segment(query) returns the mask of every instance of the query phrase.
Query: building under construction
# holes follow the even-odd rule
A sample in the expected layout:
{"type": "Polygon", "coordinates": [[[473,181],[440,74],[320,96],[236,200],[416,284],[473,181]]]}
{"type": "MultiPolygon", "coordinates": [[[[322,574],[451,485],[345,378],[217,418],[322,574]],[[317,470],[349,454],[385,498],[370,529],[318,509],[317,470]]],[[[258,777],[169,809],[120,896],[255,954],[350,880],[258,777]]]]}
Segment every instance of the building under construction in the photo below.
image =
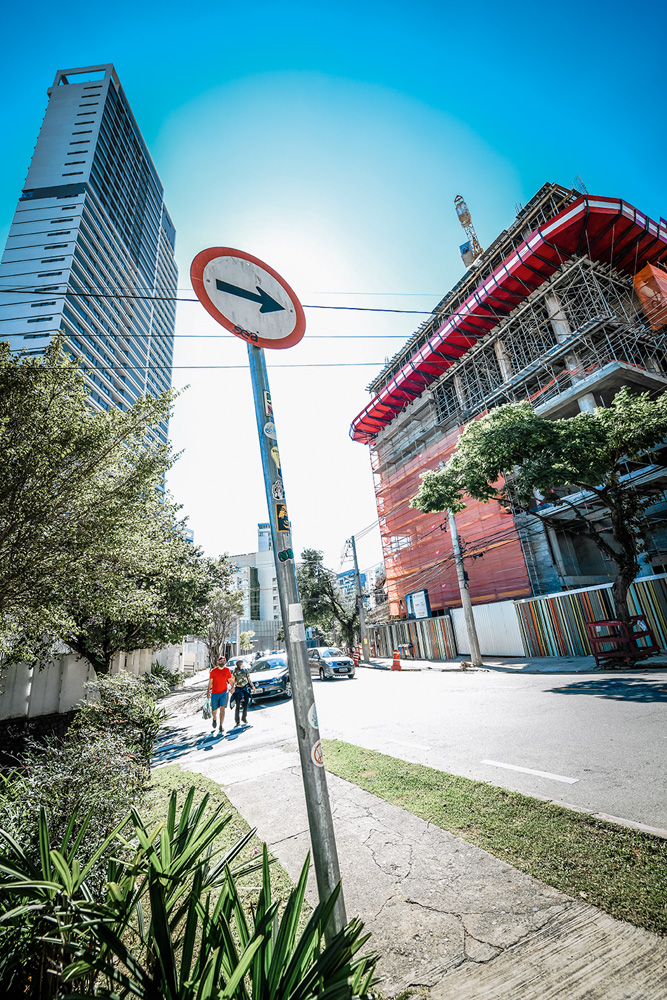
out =
{"type": "MultiPolygon", "coordinates": [[[[372,401],[352,422],[351,438],[369,444],[383,544],[391,615],[405,617],[411,595],[426,589],[433,613],[461,603],[445,516],[421,513],[409,506],[423,472],[448,460],[466,423],[493,407],[507,402],[529,400],[540,414],[558,419],[608,404],[623,384],[657,395],[667,389],[667,221],[657,223],[620,199],[590,196],[547,183],[484,252],[371,384],[372,401]]],[[[610,582],[616,569],[587,538],[568,531],[568,509],[559,506],[541,519],[472,501],[456,519],[464,546],[471,597],[477,603],[531,596],[610,582]]],[[[657,524],[664,518],[667,471],[664,452],[657,451],[642,466],[628,461],[627,476],[656,490],[656,503],[645,522],[644,574],[667,570],[667,537],[657,524]]],[[[587,514],[605,532],[604,514],[591,499],[587,514]]]]}

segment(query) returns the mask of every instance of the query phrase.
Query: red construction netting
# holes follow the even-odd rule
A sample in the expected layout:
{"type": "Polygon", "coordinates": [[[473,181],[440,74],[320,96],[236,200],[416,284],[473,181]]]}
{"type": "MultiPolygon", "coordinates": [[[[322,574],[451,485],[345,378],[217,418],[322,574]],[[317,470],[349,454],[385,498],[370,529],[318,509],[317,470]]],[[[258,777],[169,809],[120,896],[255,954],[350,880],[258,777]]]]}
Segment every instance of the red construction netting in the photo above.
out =
{"type": "Polygon", "coordinates": [[[661,268],[656,267],[648,263],[644,268],[635,275],[633,280],[635,289],[640,300],[644,311],[650,320],[653,330],[659,329],[667,324],[667,273],[661,268]]]}
{"type": "MultiPolygon", "coordinates": [[[[376,490],[391,613],[396,616],[405,615],[405,594],[428,589],[432,611],[461,605],[447,514],[423,514],[410,506],[410,500],[419,490],[421,473],[450,458],[462,429],[458,428],[391,474],[383,476],[376,490]]],[[[496,502],[485,504],[470,500],[466,510],[457,515],[457,524],[465,554],[471,597],[477,603],[530,596],[531,588],[513,517],[496,502]]]]}

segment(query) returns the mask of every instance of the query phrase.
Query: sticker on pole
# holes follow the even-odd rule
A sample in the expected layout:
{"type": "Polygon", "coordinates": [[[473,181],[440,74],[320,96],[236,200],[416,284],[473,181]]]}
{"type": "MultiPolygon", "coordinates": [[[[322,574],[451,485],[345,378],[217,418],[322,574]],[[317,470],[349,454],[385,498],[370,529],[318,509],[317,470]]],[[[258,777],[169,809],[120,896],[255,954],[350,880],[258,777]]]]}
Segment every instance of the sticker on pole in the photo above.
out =
{"type": "Polygon", "coordinates": [[[323,753],[323,749],[322,745],[321,740],[318,740],[311,749],[311,753],[312,759],[316,766],[320,767],[324,767],[323,753]]]}
{"type": "Polygon", "coordinates": [[[246,252],[224,247],[214,247],[201,251],[191,263],[191,277],[193,288],[204,307],[214,319],[233,334],[258,347],[277,349],[292,347],[302,339],[305,331],[305,318],[303,309],[295,293],[279,274],[269,266],[246,252]]]}

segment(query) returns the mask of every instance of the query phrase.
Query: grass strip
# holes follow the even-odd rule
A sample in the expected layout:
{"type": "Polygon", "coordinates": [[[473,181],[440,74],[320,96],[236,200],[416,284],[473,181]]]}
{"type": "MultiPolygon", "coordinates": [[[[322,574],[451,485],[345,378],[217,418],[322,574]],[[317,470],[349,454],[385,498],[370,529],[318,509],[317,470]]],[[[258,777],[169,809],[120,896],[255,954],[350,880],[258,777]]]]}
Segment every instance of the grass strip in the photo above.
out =
{"type": "Polygon", "coordinates": [[[612,916],[660,934],[667,934],[667,841],[485,783],[453,775],[340,741],[324,740],[326,769],[375,795],[483,849],[554,888],[591,903],[612,916]]]}
{"type": "MultiPolygon", "coordinates": [[[[235,808],[217,783],[210,779],[195,773],[183,771],[178,765],[169,765],[153,769],[149,786],[137,809],[149,830],[159,822],[166,822],[169,798],[173,790],[178,790],[178,801],[182,804],[189,789],[194,785],[196,789],[195,805],[200,802],[204,794],[209,793],[207,815],[214,814],[220,817],[230,813],[232,818],[213,842],[214,853],[224,853],[249,831],[250,827],[235,808]]],[[[273,900],[280,899],[284,905],[295,884],[278,862],[274,860],[271,866],[271,888],[273,900]]],[[[261,872],[238,881],[239,890],[244,890],[244,906],[254,905],[261,886],[261,872]]],[[[257,855],[261,858],[263,842],[255,835],[243,851],[242,858],[257,855]]],[[[305,901],[302,922],[306,921],[311,911],[305,901]]]]}

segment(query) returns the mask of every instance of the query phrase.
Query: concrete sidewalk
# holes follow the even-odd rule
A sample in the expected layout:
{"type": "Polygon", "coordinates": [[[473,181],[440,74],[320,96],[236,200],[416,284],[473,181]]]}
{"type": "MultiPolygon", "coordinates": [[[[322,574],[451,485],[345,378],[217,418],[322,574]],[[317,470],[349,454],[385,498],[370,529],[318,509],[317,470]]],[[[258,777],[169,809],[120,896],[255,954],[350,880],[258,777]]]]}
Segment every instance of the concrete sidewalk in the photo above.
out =
{"type": "MultiPolygon", "coordinates": [[[[593,672],[594,673],[611,672],[610,664],[597,668],[593,656],[571,657],[506,657],[484,656],[482,666],[478,668],[462,667],[462,663],[469,663],[469,658],[462,656],[452,661],[401,658],[401,671],[422,671],[429,670],[445,672],[477,671],[482,670],[511,673],[537,674],[541,673],[558,674],[593,672]]],[[[639,661],[635,667],[623,667],[623,671],[636,670],[667,669],[667,653],[661,653],[647,659],[639,661]]],[[[388,670],[392,669],[392,658],[377,657],[359,663],[359,668],[388,670]]]]}
{"type": "MultiPolygon", "coordinates": [[[[328,778],[348,916],[359,915],[373,935],[370,946],[380,952],[381,993],[392,998],[409,989],[436,1000],[587,1000],[664,1000],[667,995],[667,940],[613,919],[579,899],[573,899],[520,872],[495,857],[329,773],[328,778]]],[[[236,808],[257,832],[295,880],[310,846],[296,739],[267,721],[245,731],[231,731],[223,741],[209,741],[200,718],[172,720],[163,762],[178,761],[183,769],[205,774],[220,784],[236,808]]],[[[312,874],[307,891],[311,902],[318,900],[312,874]]]]}

